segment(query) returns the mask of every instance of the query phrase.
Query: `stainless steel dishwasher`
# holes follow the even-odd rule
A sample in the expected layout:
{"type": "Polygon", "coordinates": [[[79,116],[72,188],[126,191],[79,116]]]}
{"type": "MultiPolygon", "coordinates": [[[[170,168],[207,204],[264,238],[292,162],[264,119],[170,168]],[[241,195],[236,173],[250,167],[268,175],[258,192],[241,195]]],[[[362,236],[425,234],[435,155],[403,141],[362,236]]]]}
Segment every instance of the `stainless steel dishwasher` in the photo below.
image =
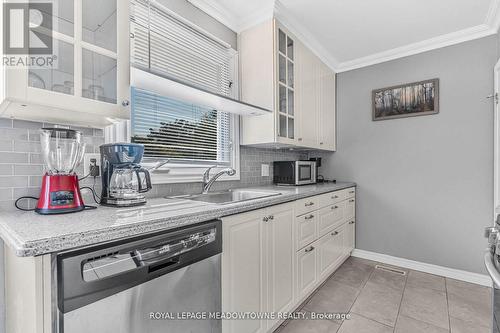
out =
{"type": "Polygon", "coordinates": [[[222,245],[221,222],[217,220],[140,239],[109,244],[58,254],[56,258],[57,270],[57,319],[54,325],[59,333],[167,333],[187,332],[200,333],[221,332],[221,322],[209,315],[221,311],[221,269],[220,256],[222,245]]]}

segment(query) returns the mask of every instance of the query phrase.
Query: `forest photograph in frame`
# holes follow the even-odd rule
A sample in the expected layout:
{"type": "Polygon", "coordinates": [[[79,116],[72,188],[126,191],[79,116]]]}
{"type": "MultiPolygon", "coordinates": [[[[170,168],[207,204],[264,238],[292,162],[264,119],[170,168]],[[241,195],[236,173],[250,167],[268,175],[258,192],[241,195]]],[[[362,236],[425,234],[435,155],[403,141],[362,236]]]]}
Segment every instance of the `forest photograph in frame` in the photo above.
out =
{"type": "Polygon", "coordinates": [[[373,90],[372,93],[372,117],[373,121],[434,114],[439,113],[439,78],[410,83],[396,86],[373,90]]]}

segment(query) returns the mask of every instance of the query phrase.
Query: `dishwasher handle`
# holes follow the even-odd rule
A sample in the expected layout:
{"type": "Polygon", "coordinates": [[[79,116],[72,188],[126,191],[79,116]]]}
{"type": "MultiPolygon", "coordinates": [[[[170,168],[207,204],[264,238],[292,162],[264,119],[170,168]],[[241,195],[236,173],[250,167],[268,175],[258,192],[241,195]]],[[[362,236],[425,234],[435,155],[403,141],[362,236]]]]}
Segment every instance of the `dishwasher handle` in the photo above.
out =
{"type": "Polygon", "coordinates": [[[495,285],[500,287],[500,274],[498,271],[494,261],[495,260],[494,256],[495,255],[491,253],[489,249],[485,252],[484,258],[484,262],[487,270],[494,284],[495,285]]]}

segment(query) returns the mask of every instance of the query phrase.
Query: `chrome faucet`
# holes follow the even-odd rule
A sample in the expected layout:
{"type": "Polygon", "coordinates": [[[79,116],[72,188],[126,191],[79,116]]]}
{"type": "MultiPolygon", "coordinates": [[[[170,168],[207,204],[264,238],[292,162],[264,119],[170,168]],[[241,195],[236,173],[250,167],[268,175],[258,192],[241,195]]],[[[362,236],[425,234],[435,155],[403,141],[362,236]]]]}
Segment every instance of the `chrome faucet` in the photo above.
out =
{"type": "Polygon", "coordinates": [[[215,165],[210,167],[205,171],[203,175],[202,186],[202,194],[207,194],[213,184],[218,178],[224,174],[226,174],[230,176],[232,176],[236,174],[236,170],[232,168],[227,168],[223,169],[216,174],[210,179],[210,170],[218,166],[216,166],[215,165]]]}

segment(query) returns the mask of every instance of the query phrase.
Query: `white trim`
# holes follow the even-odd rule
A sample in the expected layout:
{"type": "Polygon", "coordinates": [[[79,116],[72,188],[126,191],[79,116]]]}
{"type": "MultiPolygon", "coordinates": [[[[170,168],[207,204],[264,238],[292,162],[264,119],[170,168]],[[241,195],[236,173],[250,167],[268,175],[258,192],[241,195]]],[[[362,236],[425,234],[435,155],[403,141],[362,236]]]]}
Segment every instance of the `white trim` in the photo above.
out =
{"type": "Polygon", "coordinates": [[[384,62],[401,58],[452,45],[492,35],[497,33],[497,30],[485,24],[484,24],[473,27],[436,37],[419,42],[396,48],[356,59],[340,63],[336,70],[339,72],[343,72],[384,62]]]}
{"type": "MultiPolygon", "coordinates": [[[[333,55],[325,49],[322,45],[306,27],[297,20],[279,0],[274,0],[274,16],[291,32],[295,35],[324,62],[335,72],[343,72],[368,66],[452,45],[496,34],[500,27],[500,0],[491,0],[490,5],[483,24],[407,45],[343,62],[337,61],[333,55]]],[[[272,9],[265,7],[261,10],[250,13],[238,19],[224,7],[209,0],[187,0],[192,4],[231,29],[238,33],[271,17],[272,9]]]]}
{"type": "Polygon", "coordinates": [[[463,281],[480,285],[491,287],[492,283],[490,278],[488,275],[475,273],[441,266],[420,262],[379,253],[357,249],[352,251],[352,256],[375,261],[387,264],[432,274],[463,281]]]}
{"type": "Polygon", "coordinates": [[[500,213],[500,197],[499,178],[500,156],[499,152],[500,148],[498,144],[500,137],[500,118],[497,113],[500,111],[498,102],[497,98],[500,88],[500,58],[494,67],[494,85],[493,98],[494,128],[494,193],[493,218],[492,225],[495,226],[496,215],[500,213]]]}

